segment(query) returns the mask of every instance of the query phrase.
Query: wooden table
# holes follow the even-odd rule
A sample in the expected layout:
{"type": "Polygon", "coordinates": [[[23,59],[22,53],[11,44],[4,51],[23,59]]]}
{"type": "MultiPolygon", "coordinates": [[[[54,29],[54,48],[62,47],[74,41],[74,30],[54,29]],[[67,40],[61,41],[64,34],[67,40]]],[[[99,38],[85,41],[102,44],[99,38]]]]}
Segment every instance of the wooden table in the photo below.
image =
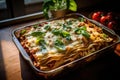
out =
{"type": "MultiPolygon", "coordinates": [[[[40,20],[33,21],[27,22],[11,26],[12,27],[8,27],[1,29],[0,30],[0,80],[44,80],[46,79],[42,78],[35,74],[31,68],[23,58],[19,52],[19,51],[12,40],[12,38],[11,33],[13,29],[26,25],[34,23],[40,20]]],[[[70,73],[59,79],[60,80],[101,80],[105,79],[108,80],[115,80],[115,78],[120,79],[119,75],[120,71],[120,57],[118,56],[117,56],[112,50],[108,52],[105,53],[109,53],[96,60],[92,62],[83,68],[77,70],[70,73]]]]}
{"type": "MultiPolygon", "coordinates": [[[[12,39],[12,38],[11,34],[13,29],[26,25],[28,25],[36,22],[35,20],[34,22],[32,21],[30,22],[26,22],[26,24],[24,23],[23,25],[23,23],[18,25],[10,26],[6,28],[0,29],[0,80],[2,79],[3,80],[7,80],[5,79],[10,80],[22,80],[21,73],[22,68],[20,67],[25,66],[27,65],[25,64],[23,64],[22,61],[24,62],[22,59],[18,49],[17,48],[14,43],[12,39]]],[[[28,77],[27,73],[26,75],[25,73],[26,77],[28,77]]],[[[23,72],[27,72],[26,70],[23,72]]],[[[37,21],[39,21],[38,19],[37,21]]]]}

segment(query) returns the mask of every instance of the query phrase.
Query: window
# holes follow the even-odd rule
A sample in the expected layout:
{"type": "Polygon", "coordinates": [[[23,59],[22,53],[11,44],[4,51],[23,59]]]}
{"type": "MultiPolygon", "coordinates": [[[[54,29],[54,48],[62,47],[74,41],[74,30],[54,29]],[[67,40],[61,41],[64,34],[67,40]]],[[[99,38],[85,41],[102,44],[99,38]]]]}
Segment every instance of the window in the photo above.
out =
{"type": "Polygon", "coordinates": [[[6,6],[6,1],[4,0],[0,0],[0,20],[6,19],[11,17],[10,16],[8,13],[7,4],[6,6]]]}
{"type": "Polygon", "coordinates": [[[6,9],[6,1],[4,0],[0,0],[0,9],[6,9]]]}
{"type": "Polygon", "coordinates": [[[30,4],[41,2],[44,0],[24,0],[25,4],[25,5],[30,4]]]}
{"type": "Polygon", "coordinates": [[[29,14],[37,12],[40,12],[42,10],[42,6],[43,0],[24,0],[25,10],[25,14],[29,14]]]}
{"type": "Polygon", "coordinates": [[[34,13],[39,12],[43,11],[42,10],[42,6],[43,0],[16,0],[18,1],[14,0],[0,0],[0,20],[5,20],[6,19],[13,18],[25,15],[34,13]]]}

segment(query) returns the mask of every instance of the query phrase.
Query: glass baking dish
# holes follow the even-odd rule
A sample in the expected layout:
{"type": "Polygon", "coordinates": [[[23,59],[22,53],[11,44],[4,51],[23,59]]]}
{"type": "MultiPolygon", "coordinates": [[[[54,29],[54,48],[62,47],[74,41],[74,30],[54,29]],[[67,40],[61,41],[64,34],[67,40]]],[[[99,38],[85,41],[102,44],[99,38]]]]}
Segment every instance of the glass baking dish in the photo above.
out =
{"type": "Polygon", "coordinates": [[[116,46],[116,43],[117,45],[120,41],[120,37],[112,30],[108,28],[100,23],[90,19],[79,13],[72,13],[60,18],[52,19],[40,22],[36,22],[35,24],[28,25],[17,28],[12,31],[12,37],[13,41],[17,47],[21,54],[24,58],[30,65],[35,72],[41,76],[43,76],[47,79],[49,79],[57,77],[63,75],[63,74],[76,69],[80,67],[85,65],[85,64],[90,62],[96,59],[100,56],[104,54],[105,51],[110,49],[116,46]],[[32,60],[24,48],[21,44],[19,40],[16,35],[16,31],[17,32],[26,28],[34,25],[43,23],[52,21],[61,19],[65,18],[63,19],[72,18],[79,18],[77,17],[81,17],[87,20],[101,28],[103,28],[101,29],[105,32],[104,33],[108,35],[114,39],[114,42],[105,47],[104,47],[100,49],[85,56],[81,57],[66,64],[60,66],[56,68],[49,70],[41,70],[35,67],[32,61],[32,60]]]}

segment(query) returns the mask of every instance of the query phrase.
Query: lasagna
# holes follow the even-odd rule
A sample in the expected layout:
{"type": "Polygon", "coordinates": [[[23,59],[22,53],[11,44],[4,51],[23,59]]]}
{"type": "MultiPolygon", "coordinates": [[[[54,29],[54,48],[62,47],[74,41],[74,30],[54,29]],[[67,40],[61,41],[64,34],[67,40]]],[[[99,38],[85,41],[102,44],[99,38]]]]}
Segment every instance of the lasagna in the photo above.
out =
{"type": "Polygon", "coordinates": [[[40,23],[25,27],[15,32],[15,34],[23,47],[30,57],[32,61],[34,66],[40,70],[47,71],[54,69],[71,62],[85,56],[103,48],[107,46],[112,43],[113,43],[113,38],[106,34],[101,27],[99,27],[86,19],[82,17],[80,17],[74,18],[71,17],[67,18],[63,18],[49,21],[40,23]]]}

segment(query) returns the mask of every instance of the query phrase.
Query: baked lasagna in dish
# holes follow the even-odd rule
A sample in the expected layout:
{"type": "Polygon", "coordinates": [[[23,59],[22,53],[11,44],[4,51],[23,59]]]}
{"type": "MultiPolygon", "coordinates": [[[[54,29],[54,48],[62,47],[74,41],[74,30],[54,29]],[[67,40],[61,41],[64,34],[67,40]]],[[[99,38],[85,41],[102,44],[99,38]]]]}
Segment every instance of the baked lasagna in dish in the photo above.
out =
{"type": "Polygon", "coordinates": [[[54,69],[71,62],[80,58],[87,55],[99,50],[113,43],[114,42],[113,38],[106,34],[101,27],[99,27],[86,19],[82,17],[71,17],[67,18],[62,18],[48,21],[37,24],[32,25],[28,26],[16,31],[15,34],[19,41],[22,46],[28,54],[33,63],[34,66],[40,70],[47,71],[54,69]]]}

